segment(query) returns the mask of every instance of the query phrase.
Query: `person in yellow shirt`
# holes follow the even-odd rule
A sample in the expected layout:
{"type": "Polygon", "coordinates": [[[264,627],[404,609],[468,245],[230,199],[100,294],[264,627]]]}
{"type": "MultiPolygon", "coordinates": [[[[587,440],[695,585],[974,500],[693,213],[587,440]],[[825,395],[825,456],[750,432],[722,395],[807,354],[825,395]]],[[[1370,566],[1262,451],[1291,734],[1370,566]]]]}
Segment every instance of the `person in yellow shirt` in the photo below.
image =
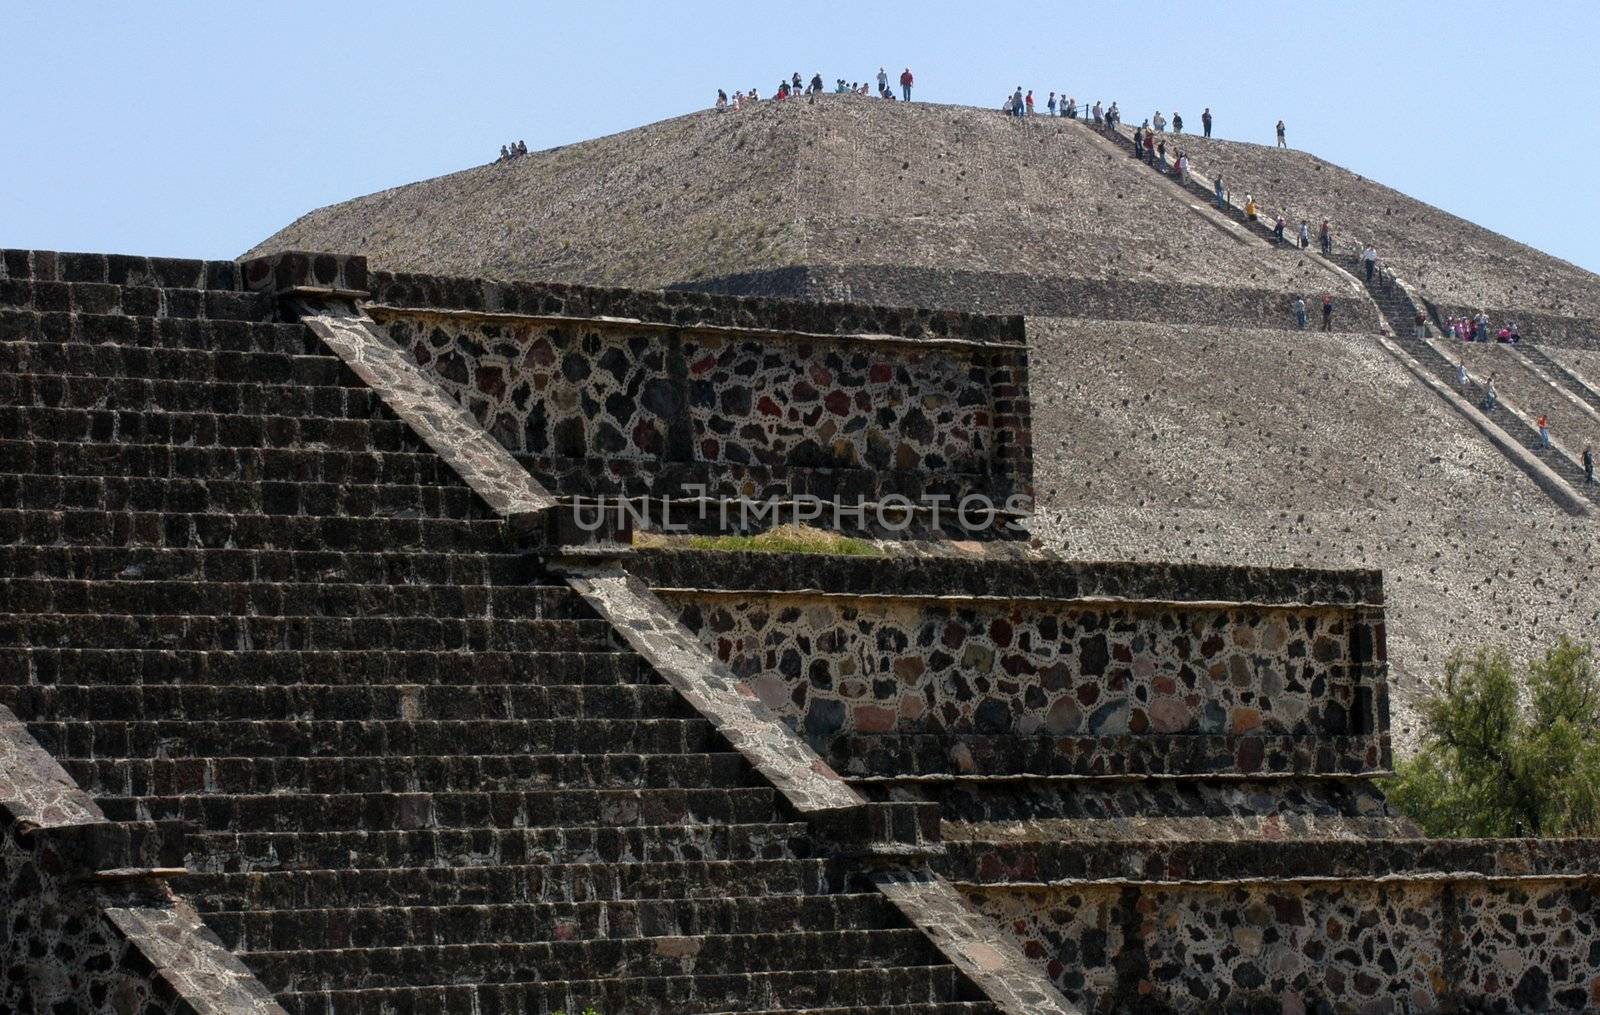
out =
{"type": "Polygon", "coordinates": [[[1248,220],[1253,222],[1258,219],[1258,206],[1251,195],[1247,195],[1245,205],[1245,213],[1248,220]]]}

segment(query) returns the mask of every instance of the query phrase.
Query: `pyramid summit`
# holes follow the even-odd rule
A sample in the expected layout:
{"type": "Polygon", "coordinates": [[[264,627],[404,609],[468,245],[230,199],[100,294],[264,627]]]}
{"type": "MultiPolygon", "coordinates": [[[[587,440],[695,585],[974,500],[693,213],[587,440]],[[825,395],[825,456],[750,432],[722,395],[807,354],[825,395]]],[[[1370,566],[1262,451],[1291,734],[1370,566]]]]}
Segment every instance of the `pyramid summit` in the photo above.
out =
{"type": "Polygon", "coordinates": [[[1496,639],[1521,659],[1600,622],[1600,494],[1584,447],[1600,439],[1600,343],[1594,335],[1594,276],[1298,152],[1177,138],[1139,159],[1126,129],[973,109],[826,96],[688,116],[375,194],[311,213],[236,261],[0,249],[0,723],[0,1011],[238,1015],[553,1015],[1119,1015],[1124,1012],[1574,1012],[1600,1007],[1600,838],[1430,839],[1385,793],[1446,656],[1496,639]]]}

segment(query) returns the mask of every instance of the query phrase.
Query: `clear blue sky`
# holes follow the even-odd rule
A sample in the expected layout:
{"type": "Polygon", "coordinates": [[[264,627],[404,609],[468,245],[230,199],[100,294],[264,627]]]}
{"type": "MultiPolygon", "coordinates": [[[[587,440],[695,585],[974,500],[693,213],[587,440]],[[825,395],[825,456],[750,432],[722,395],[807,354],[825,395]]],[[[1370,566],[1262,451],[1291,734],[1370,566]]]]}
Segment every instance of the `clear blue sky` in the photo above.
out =
{"type": "Polygon", "coordinates": [[[4,2],[0,17],[0,96],[5,108],[0,165],[0,245],[230,258],[311,208],[489,160],[503,141],[521,138],[534,150],[622,130],[710,104],[716,87],[772,89],[789,72],[855,79],[912,65],[919,99],[995,106],[1013,85],[1120,102],[1128,118],[1176,108],[1192,121],[1209,104],[1223,137],[1269,142],[1275,119],[1286,119],[1292,144],[1593,270],[1600,270],[1593,238],[1600,226],[1600,165],[1589,143],[1600,94],[1593,49],[1600,37],[1600,3],[1547,0],[1529,4],[1395,0],[1125,3],[766,2],[358,3],[4,2]]]}

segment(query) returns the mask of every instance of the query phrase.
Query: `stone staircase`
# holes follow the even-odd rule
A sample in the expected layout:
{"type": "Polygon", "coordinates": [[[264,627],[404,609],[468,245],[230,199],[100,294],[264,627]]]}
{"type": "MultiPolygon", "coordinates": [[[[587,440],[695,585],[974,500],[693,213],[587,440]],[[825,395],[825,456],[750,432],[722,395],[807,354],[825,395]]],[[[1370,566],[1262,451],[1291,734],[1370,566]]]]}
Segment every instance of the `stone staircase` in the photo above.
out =
{"type": "MultiPolygon", "coordinates": [[[[1358,256],[1352,255],[1345,266],[1362,280],[1377,303],[1390,331],[1415,360],[1443,383],[1471,400],[1482,414],[1490,419],[1514,440],[1592,502],[1600,506],[1600,489],[1585,483],[1581,465],[1554,448],[1544,449],[1537,428],[1501,404],[1491,408],[1486,405],[1484,389],[1479,379],[1470,376],[1464,388],[1458,384],[1458,369],[1431,342],[1415,335],[1415,321],[1419,308],[1398,282],[1381,270],[1368,282],[1358,256]]],[[[1555,376],[1563,378],[1572,386],[1566,372],[1546,356],[1529,346],[1521,350],[1555,376]]]]}
{"type": "Polygon", "coordinates": [[[1516,347],[1518,352],[1532,362],[1578,398],[1595,410],[1600,411],[1600,394],[1585,380],[1576,375],[1564,365],[1557,362],[1536,345],[1521,342],[1516,347]]]}
{"type": "Polygon", "coordinates": [[[189,823],[185,874],[174,882],[290,1012],[675,1012],[998,1012],[866,879],[826,850],[750,766],[567,585],[519,550],[506,526],[301,324],[277,323],[270,298],[241,291],[233,264],[6,251],[0,287],[0,574],[0,698],[113,819],[181,819],[189,823]]]}

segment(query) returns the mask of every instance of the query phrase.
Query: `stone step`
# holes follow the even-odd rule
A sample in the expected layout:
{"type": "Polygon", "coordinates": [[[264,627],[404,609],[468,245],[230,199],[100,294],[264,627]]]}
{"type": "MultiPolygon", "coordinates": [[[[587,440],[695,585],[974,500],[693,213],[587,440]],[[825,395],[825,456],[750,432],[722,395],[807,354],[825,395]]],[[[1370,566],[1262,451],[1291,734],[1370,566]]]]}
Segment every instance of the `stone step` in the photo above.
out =
{"type": "Polygon", "coordinates": [[[620,648],[620,636],[603,620],[539,620],[365,617],[254,617],[136,614],[0,614],[0,643],[16,647],[139,648],[206,649],[234,651],[257,649],[354,650],[358,649],[546,651],[620,648]]]}
{"type": "Polygon", "coordinates": [[[498,791],[550,788],[667,788],[733,787],[757,785],[742,754],[724,752],[703,754],[617,754],[398,756],[319,758],[277,758],[57,759],[85,791],[96,795],[143,796],[297,793],[330,794],[498,791]]]}
{"type": "Polygon", "coordinates": [[[0,506],[26,510],[86,510],[106,512],[153,512],[177,514],[236,514],[282,516],[332,516],[344,518],[484,518],[493,516],[474,492],[464,485],[373,485],[251,481],[0,474],[0,506]]]}
{"type": "Polygon", "coordinates": [[[324,757],[392,755],[552,754],[579,753],[588,745],[602,744],[612,752],[651,754],[707,753],[726,749],[710,724],[702,719],[667,719],[633,720],[575,719],[541,720],[203,721],[27,721],[29,730],[53,756],[89,759],[185,757],[324,757]]]}
{"type": "Polygon", "coordinates": [[[183,445],[198,447],[281,448],[301,450],[329,449],[353,452],[423,452],[427,449],[405,424],[390,418],[337,418],[321,415],[292,415],[120,410],[21,406],[0,403],[0,433],[9,438],[64,442],[129,443],[183,445]]]}
{"type": "Polygon", "coordinates": [[[97,801],[111,820],[186,820],[211,830],[246,832],[294,831],[307,828],[338,830],[381,830],[436,828],[500,828],[696,824],[744,824],[771,820],[776,812],[775,792],[766,786],[717,789],[578,789],[487,792],[446,792],[345,794],[185,795],[180,796],[100,797],[97,801]]]}
{"type": "Polygon", "coordinates": [[[187,868],[195,875],[275,876],[291,871],[334,872],[375,879],[370,870],[425,868],[459,878],[472,871],[492,880],[503,867],[585,864],[637,864],[808,859],[814,851],[810,827],[802,822],[765,821],[746,824],[646,826],[587,825],[566,827],[397,829],[374,831],[330,831],[317,824],[311,830],[245,833],[196,828],[186,836],[187,868]]]}
{"type": "Polygon", "coordinates": [[[355,387],[213,382],[116,377],[33,374],[0,374],[0,406],[166,413],[210,413],[227,415],[313,417],[332,419],[389,419],[387,407],[373,390],[355,387]]]}
{"type": "Polygon", "coordinates": [[[903,920],[882,895],[874,892],[849,895],[736,895],[704,899],[603,900],[587,902],[519,903],[416,907],[393,905],[369,908],[318,908],[207,913],[206,923],[231,948],[247,952],[358,949],[381,941],[384,947],[432,947],[490,942],[506,944],[791,933],[832,933],[903,928],[903,920]]]}
{"type": "Polygon", "coordinates": [[[0,372],[30,375],[64,375],[95,378],[156,379],[212,383],[247,382],[266,385],[355,386],[360,382],[331,351],[316,355],[181,348],[156,348],[101,343],[0,341],[0,372]]]}
{"type": "Polygon", "coordinates": [[[497,1015],[544,1015],[561,1010],[576,1015],[589,1006],[606,1013],[625,1012],[629,1015],[686,1015],[783,1010],[814,1012],[829,1009],[850,1011],[856,1015],[878,1011],[934,1012],[938,1003],[961,997],[971,990],[965,977],[948,964],[887,969],[853,969],[613,978],[504,984],[473,983],[391,988],[289,991],[276,995],[290,1015],[421,1015],[425,1013],[493,1012],[497,1015]]]}
{"type": "Polygon", "coordinates": [[[595,616],[588,604],[571,587],[542,585],[390,585],[339,583],[324,585],[294,582],[237,582],[0,578],[0,613],[130,614],[157,608],[166,614],[258,616],[382,617],[586,620],[595,616]]]}
{"type": "Polygon", "coordinates": [[[365,484],[431,485],[466,488],[458,474],[442,459],[432,454],[393,452],[351,452],[311,449],[191,447],[160,444],[29,441],[0,440],[0,472],[45,474],[55,476],[110,476],[182,480],[365,484]]]}
{"type": "Polygon", "coordinates": [[[502,521],[486,519],[341,518],[332,516],[284,516],[200,514],[166,514],[153,512],[41,511],[0,508],[0,545],[50,546],[66,543],[104,547],[226,548],[377,552],[416,548],[437,553],[504,552],[515,547],[511,535],[502,521]]]}
{"type": "Polygon", "coordinates": [[[78,282],[107,282],[117,285],[139,285],[183,288],[236,290],[241,288],[241,274],[237,262],[9,248],[0,251],[0,277],[78,282]]]}
{"type": "Polygon", "coordinates": [[[345,552],[334,550],[264,550],[221,547],[200,549],[147,547],[45,545],[0,545],[0,574],[25,577],[139,581],[196,580],[219,582],[296,582],[326,584],[422,585],[520,585],[536,578],[528,560],[520,553],[345,552]]]}
{"type": "Polygon", "coordinates": [[[467,685],[418,687],[337,685],[235,686],[77,684],[50,686],[0,684],[0,702],[27,721],[88,720],[195,722],[334,720],[367,721],[402,720],[428,721],[695,718],[697,714],[671,686],[660,684],[561,687],[501,685],[475,686],[467,685]]]}
{"type": "Polygon", "coordinates": [[[79,314],[0,308],[0,342],[58,342],[154,349],[188,349],[218,352],[254,352],[320,356],[328,354],[328,348],[300,322],[279,323],[173,318],[131,317],[119,314],[79,314]]]}
{"type": "Polygon", "coordinates": [[[633,978],[729,972],[743,974],[820,970],[899,969],[934,966],[940,959],[919,930],[889,930],[816,932],[629,939],[391,947],[358,947],[325,950],[247,951],[242,957],[264,982],[289,991],[350,988],[407,987],[419,983],[524,983],[575,978],[601,970],[618,977],[633,978]]]}
{"type": "Polygon", "coordinates": [[[472,652],[392,651],[365,649],[342,651],[260,651],[222,652],[146,649],[77,649],[0,647],[0,683],[52,685],[94,681],[123,685],[292,686],[302,684],[453,686],[478,685],[578,686],[651,683],[656,679],[648,663],[631,651],[472,652]]]}
{"type": "Polygon", "coordinates": [[[135,317],[223,319],[270,322],[276,313],[275,301],[270,294],[214,289],[180,288],[86,282],[45,281],[25,278],[0,278],[0,305],[43,312],[63,312],[77,314],[122,314],[135,317]]]}

